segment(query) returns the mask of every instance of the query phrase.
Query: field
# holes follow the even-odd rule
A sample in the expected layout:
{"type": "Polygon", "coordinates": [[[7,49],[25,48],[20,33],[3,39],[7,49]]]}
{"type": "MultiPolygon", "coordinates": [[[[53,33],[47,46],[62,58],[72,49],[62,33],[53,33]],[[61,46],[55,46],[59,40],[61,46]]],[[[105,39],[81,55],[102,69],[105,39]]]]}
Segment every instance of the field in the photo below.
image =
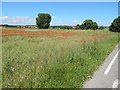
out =
{"type": "Polygon", "coordinates": [[[109,30],[59,30],[41,29],[31,30],[25,29],[21,29],[15,28],[17,29],[9,28],[3,28],[1,33],[0,33],[2,40],[2,87],[5,88],[37,88],[81,88],[86,80],[90,78],[95,70],[102,64],[105,59],[114,48],[118,42],[118,33],[107,31],[109,30]]]}

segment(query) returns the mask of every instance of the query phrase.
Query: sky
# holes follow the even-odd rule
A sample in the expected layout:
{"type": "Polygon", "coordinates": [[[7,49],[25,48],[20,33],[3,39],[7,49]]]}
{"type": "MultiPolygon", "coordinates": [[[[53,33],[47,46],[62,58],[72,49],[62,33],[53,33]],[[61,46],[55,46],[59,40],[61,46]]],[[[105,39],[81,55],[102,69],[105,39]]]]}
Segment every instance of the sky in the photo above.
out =
{"type": "Polygon", "coordinates": [[[35,25],[35,19],[38,13],[48,13],[50,14],[52,18],[51,25],[72,25],[72,26],[77,24],[81,24],[85,19],[91,19],[96,22],[100,25],[109,26],[114,19],[118,16],[118,2],[2,2],[2,17],[0,17],[1,20],[2,18],[2,22],[3,24],[18,25],[35,25]]]}
{"type": "Polygon", "coordinates": [[[118,2],[120,0],[0,0],[3,2],[118,2]]]}

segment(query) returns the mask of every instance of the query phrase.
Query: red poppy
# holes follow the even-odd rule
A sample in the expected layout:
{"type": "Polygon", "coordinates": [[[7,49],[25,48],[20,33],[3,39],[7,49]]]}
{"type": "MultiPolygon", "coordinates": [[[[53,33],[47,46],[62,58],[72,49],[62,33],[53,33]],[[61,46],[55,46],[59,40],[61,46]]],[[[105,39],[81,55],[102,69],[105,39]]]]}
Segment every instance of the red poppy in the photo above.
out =
{"type": "Polygon", "coordinates": [[[3,75],[5,72],[2,72],[3,75]]]}
{"type": "Polygon", "coordinates": [[[70,47],[73,48],[75,48],[75,46],[70,47]]]}
{"type": "Polygon", "coordinates": [[[74,40],[74,42],[78,42],[78,40],[74,40]]]}

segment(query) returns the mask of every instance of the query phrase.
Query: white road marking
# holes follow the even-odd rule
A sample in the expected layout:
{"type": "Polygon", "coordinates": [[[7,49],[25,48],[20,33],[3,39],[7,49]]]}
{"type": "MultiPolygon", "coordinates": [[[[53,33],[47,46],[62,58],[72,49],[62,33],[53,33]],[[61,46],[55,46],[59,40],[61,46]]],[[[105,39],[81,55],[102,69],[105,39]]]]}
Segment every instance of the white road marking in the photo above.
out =
{"type": "Polygon", "coordinates": [[[119,50],[114,57],[108,66],[105,72],[104,73],[106,76],[108,74],[110,69],[111,69],[112,64],[113,64],[117,57],[119,52],[120,52],[120,50],[119,50]]]}
{"type": "Polygon", "coordinates": [[[118,86],[120,82],[117,80],[116,79],[113,83],[112,88],[118,88],[118,86]]]}

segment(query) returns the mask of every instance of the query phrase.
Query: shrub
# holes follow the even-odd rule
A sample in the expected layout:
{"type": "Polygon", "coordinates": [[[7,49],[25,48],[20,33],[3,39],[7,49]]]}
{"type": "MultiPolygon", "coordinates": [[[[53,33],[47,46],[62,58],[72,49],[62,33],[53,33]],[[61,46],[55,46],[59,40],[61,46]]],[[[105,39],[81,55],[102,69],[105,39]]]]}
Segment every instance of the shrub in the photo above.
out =
{"type": "Polygon", "coordinates": [[[120,32],[120,15],[118,18],[114,19],[114,20],[111,25],[110,24],[109,30],[113,32],[120,32]]]}
{"type": "Polygon", "coordinates": [[[91,29],[95,30],[98,29],[98,24],[97,23],[92,21],[93,20],[88,19],[84,21],[82,25],[80,25],[81,30],[82,29],[87,29],[85,30],[91,29]]]}
{"type": "Polygon", "coordinates": [[[100,26],[98,29],[102,30],[106,27],[103,26],[100,26]]]}
{"type": "Polygon", "coordinates": [[[78,23],[75,27],[75,29],[80,29],[80,25],[78,23]]]}

